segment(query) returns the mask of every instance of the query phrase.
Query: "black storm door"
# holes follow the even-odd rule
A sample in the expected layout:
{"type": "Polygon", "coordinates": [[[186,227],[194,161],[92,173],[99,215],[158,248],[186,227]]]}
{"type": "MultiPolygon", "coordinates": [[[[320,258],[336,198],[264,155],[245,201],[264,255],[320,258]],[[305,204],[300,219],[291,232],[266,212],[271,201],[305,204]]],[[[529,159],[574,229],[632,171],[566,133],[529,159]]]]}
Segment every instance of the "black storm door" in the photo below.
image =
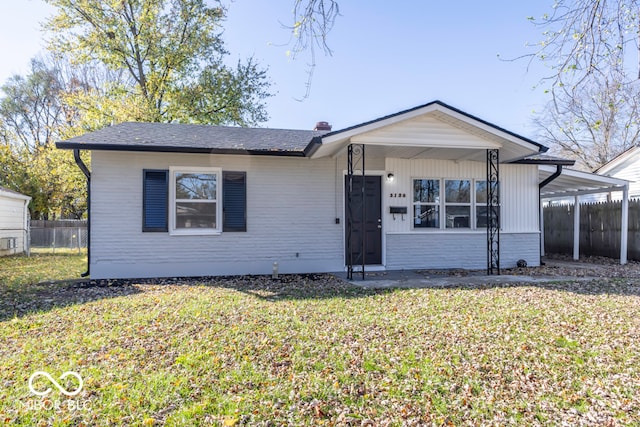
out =
{"type": "MultiPolygon", "coordinates": [[[[348,198],[345,197],[346,210],[344,218],[348,218],[350,208],[352,217],[351,244],[353,260],[353,265],[362,265],[362,255],[364,247],[365,265],[377,265],[382,264],[382,242],[381,189],[381,176],[353,176],[353,190],[350,207],[348,198]],[[364,181],[364,201],[362,189],[364,181]],[[365,204],[363,216],[363,203],[365,204]]],[[[349,192],[348,177],[345,182],[345,196],[349,192]]],[[[349,239],[348,226],[345,238],[349,239]]],[[[347,265],[350,254],[346,253],[347,265]]]]}

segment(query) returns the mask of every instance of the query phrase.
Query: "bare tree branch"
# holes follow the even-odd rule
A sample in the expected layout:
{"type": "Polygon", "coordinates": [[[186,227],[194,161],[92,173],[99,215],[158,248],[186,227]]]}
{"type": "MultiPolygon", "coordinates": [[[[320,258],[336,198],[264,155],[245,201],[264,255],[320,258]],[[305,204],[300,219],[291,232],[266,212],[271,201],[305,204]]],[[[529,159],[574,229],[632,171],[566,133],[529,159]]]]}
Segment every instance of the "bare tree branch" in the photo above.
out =
{"type": "Polygon", "coordinates": [[[308,77],[306,82],[304,96],[297,101],[301,101],[309,97],[316,63],[316,48],[320,48],[326,55],[331,56],[332,52],[328,43],[328,35],[333,28],[336,19],[339,15],[339,6],[337,1],[333,0],[294,0],[293,17],[293,24],[283,26],[291,32],[291,39],[289,44],[292,45],[290,52],[291,57],[295,59],[303,52],[309,53],[309,60],[307,73],[308,77]]]}

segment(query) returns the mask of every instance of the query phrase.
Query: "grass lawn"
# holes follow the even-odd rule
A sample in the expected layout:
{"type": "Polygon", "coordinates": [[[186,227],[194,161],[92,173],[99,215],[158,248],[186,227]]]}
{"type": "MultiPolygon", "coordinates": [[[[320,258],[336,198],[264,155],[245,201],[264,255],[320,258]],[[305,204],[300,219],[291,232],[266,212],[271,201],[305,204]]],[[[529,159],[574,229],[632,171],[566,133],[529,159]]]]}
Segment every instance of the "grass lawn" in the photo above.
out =
{"type": "MultiPolygon", "coordinates": [[[[0,303],[0,424],[29,426],[109,425],[213,425],[300,426],[309,425],[372,426],[455,425],[639,425],[640,413],[640,279],[520,286],[468,287],[378,291],[354,288],[328,276],[282,278],[278,283],[266,278],[239,278],[202,283],[188,281],[171,284],[133,284],[105,283],[90,287],[80,284],[29,285],[36,280],[74,277],[84,269],[82,256],[0,259],[0,296],[10,295],[12,304],[0,303]],[[79,395],[67,398],[42,376],[34,381],[36,390],[53,389],[44,398],[33,395],[27,386],[31,374],[41,369],[57,379],[66,371],[78,372],[85,383],[79,395]],[[7,271],[19,267],[23,273],[7,271]]],[[[78,387],[72,376],[61,382],[68,391],[78,387]]]]}

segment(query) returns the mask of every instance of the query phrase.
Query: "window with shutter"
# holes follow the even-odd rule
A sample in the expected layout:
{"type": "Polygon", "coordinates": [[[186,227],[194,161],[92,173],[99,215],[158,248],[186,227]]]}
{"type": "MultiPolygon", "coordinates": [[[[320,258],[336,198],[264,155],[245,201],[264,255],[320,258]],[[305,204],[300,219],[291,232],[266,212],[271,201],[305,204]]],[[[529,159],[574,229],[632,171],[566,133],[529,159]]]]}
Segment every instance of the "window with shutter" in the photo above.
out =
{"type": "Polygon", "coordinates": [[[241,172],[223,171],[223,232],[244,232],[247,230],[246,223],[246,172],[241,172]]]}
{"type": "Polygon", "coordinates": [[[168,230],[168,170],[143,170],[143,232],[167,232],[168,230]]]}

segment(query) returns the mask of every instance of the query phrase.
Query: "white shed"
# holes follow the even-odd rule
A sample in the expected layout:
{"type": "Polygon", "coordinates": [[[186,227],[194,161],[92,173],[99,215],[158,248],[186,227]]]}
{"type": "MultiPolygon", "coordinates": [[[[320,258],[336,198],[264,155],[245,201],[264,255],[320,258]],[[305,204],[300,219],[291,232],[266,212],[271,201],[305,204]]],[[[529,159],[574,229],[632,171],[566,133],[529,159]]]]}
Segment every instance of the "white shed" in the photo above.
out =
{"type": "Polygon", "coordinates": [[[29,214],[28,207],[31,197],[19,193],[2,187],[0,187],[0,256],[11,255],[28,251],[29,244],[28,239],[28,226],[29,214]]]}

